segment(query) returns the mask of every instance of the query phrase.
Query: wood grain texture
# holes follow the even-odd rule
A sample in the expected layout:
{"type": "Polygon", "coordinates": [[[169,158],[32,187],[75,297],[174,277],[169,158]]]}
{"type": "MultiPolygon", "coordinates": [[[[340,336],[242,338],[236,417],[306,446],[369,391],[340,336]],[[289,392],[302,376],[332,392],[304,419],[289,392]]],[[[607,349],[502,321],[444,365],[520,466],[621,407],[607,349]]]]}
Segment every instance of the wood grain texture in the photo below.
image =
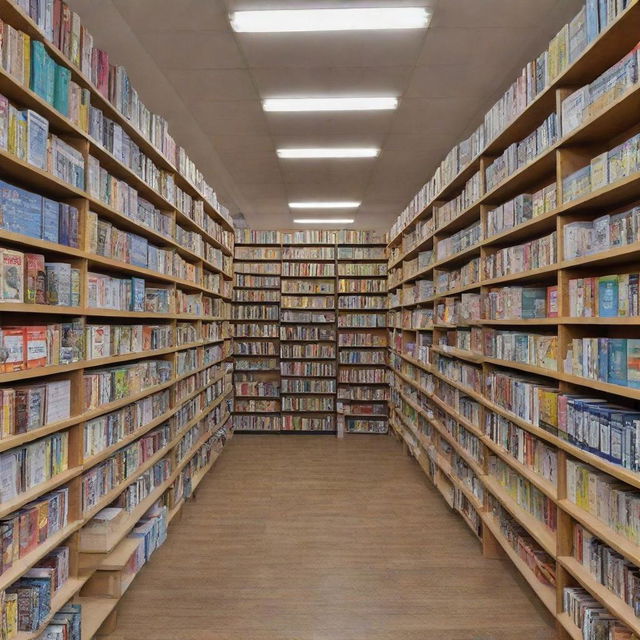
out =
{"type": "Polygon", "coordinates": [[[166,544],[157,552],[132,585],[120,605],[116,632],[106,636],[110,640],[335,640],[514,640],[550,640],[555,637],[553,620],[509,562],[482,557],[480,545],[461,518],[450,510],[413,459],[403,455],[401,445],[390,437],[358,435],[339,440],[326,436],[252,435],[234,437],[212,472],[203,479],[196,500],[186,505],[166,544]]]}

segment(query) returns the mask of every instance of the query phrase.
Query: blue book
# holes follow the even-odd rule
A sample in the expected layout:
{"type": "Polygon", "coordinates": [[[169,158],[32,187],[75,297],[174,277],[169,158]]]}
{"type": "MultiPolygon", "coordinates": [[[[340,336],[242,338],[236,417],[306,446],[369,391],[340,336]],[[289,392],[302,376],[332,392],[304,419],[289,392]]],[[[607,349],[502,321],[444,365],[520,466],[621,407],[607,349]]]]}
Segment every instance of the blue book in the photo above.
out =
{"type": "Polygon", "coordinates": [[[599,27],[600,33],[606,29],[608,23],[607,0],[599,0],[598,7],[598,11],[599,27]]]}
{"type": "Polygon", "coordinates": [[[609,368],[607,381],[612,384],[627,386],[627,339],[608,338],[608,358],[609,368]]]}
{"type": "Polygon", "coordinates": [[[598,0],[586,0],[586,28],[587,40],[589,43],[596,39],[599,33],[598,0]]]}
{"type": "Polygon", "coordinates": [[[41,238],[42,233],[42,198],[37,194],[25,190],[0,180],[0,228],[10,232],[17,233],[35,238],[41,238]]]}
{"type": "Polygon", "coordinates": [[[52,58],[45,52],[44,63],[44,98],[48,103],[52,105],[54,104],[55,90],[55,70],[56,64],[52,58]]]}
{"type": "Polygon", "coordinates": [[[625,450],[628,445],[629,439],[627,426],[626,428],[622,410],[613,408],[610,412],[609,419],[609,449],[606,458],[613,463],[618,465],[625,466],[623,462],[625,458],[625,450]]]}
{"type": "Polygon", "coordinates": [[[68,103],[69,85],[71,77],[71,73],[69,69],[56,63],[54,73],[54,95],[53,106],[61,113],[66,116],[68,115],[69,101],[68,103]]]}
{"type": "Polygon", "coordinates": [[[132,264],[138,266],[146,268],[148,267],[148,242],[146,238],[131,233],[129,234],[130,248],[130,259],[132,264]]]}
{"type": "Polygon", "coordinates": [[[43,170],[46,170],[47,160],[47,150],[49,127],[49,122],[39,114],[31,110],[26,110],[27,132],[27,159],[28,163],[43,170]]]}
{"type": "Polygon", "coordinates": [[[59,243],[60,203],[44,197],[42,199],[42,239],[52,242],[59,243]]]}
{"type": "Polygon", "coordinates": [[[31,39],[31,58],[30,81],[30,89],[39,96],[46,100],[47,90],[47,72],[45,59],[48,55],[42,42],[34,39],[31,39]]]}
{"type": "Polygon", "coordinates": [[[144,311],[145,295],[145,281],[141,278],[131,277],[131,293],[132,297],[131,302],[131,311],[144,311]]]}
{"type": "Polygon", "coordinates": [[[72,205],[67,204],[63,204],[60,209],[64,209],[68,218],[68,246],[75,248],[78,248],[79,244],[79,212],[77,208],[72,205]]]}
{"type": "Polygon", "coordinates": [[[617,274],[610,276],[605,276],[598,278],[598,315],[601,317],[618,317],[618,303],[619,297],[618,293],[619,287],[617,274]]]}

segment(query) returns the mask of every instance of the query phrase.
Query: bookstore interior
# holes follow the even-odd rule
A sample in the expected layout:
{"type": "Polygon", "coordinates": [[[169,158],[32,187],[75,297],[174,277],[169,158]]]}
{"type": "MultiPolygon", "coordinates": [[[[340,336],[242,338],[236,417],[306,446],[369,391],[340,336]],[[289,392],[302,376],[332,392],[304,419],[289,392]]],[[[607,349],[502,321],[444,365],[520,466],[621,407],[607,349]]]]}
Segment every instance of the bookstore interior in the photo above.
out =
{"type": "Polygon", "coordinates": [[[409,2],[206,0],[0,0],[0,640],[516,640],[640,640],[640,2],[633,0],[422,0],[409,2]]]}

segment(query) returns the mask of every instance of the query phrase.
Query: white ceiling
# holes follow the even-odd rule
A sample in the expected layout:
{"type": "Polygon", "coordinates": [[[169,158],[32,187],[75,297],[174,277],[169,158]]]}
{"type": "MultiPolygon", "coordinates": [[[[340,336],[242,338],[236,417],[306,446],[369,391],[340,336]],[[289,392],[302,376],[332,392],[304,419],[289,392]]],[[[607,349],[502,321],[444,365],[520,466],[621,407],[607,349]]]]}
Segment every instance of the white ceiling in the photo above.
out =
{"type": "Polygon", "coordinates": [[[359,200],[355,227],[387,229],[452,146],[478,126],[484,113],[517,75],[526,62],[536,56],[560,27],[577,12],[583,0],[378,0],[338,2],[319,0],[99,0],[70,0],[92,32],[97,45],[109,51],[113,62],[125,65],[148,107],[165,116],[178,143],[182,144],[233,212],[242,211],[250,228],[289,228],[293,217],[286,204],[292,200],[359,200]],[[428,30],[311,33],[235,34],[228,25],[228,12],[237,9],[305,8],[346,6],[426,6],[434,12],[428,30]],[[273,96],[392,95],[401,97],[398,111],[335,113],[263,113],[260,100],[273,96]],[[323,160],[278,160],[275,148],[316,146],[381,146],[382,152],[377,159],[323,160]]]}

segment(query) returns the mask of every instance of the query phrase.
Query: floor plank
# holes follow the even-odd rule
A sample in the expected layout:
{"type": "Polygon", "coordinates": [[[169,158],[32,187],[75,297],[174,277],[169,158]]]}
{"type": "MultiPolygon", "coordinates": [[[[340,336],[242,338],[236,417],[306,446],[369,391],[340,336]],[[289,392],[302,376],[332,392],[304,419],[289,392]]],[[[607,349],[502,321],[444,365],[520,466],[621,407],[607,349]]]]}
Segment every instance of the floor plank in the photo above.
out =
{"type": "Polygon", "coordinates": [[[554,638],[554,622],[509,562],[482,558],[479,545],[460,517],[450,510],[416,464],[391,437],[357,435],[341,441],[329,436],[269,435],[236,435],[199,489],[197,500],[185,506],[182,519],[173,526],[168,540],[139,575],[119,606],[117,631],[106,637],[112,640],[395,640],[548,640],[554,638]]]}

